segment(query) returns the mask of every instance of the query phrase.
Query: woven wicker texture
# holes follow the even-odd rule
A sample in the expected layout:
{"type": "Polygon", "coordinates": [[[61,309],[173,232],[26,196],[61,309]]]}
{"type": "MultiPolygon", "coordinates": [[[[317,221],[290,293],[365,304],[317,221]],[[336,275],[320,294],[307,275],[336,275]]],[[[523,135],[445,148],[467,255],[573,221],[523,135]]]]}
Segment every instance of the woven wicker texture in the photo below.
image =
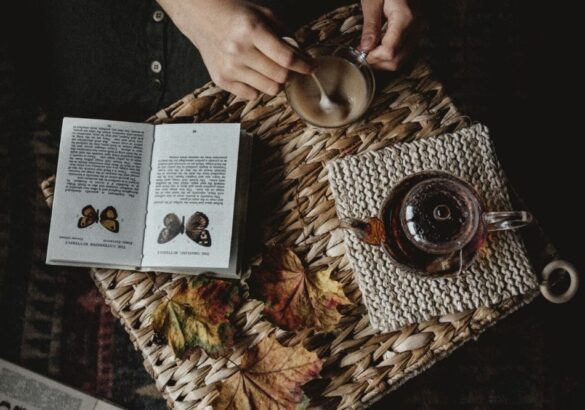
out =
{"type": "MultiPolygon", "coordinates": [[[[364,119],[344,129],[322,131],[306,126],[290,109],[283,93],[247,103],[235,101],[233,97],[211,84],[206,85],[150,118],[151,122],[241,122],[255,137],[248,243],[252,262],[257,263],[261,245],[275,243],[293,248],[311,268],[326,265],[335,267],[333,277],[343,283],[345,292],[354,304],[343,309],[343,317],[335,333],[283,332],[261,318],[262,304],[251,299],[238,310],[235,320],[239,330],[234,351],[229,357],[213,360],[201,351],[194,352],[188,360],[178,364],[169,347],[155,345],[152,340],[151,314],[166,295],[172,295],[184,277],[161,273],[147,274],[127,271],[93,270],[92,275],[97,286],[144,357],[144,363],[170,407],[179,409],[204,408],[212,403],[217,395],[217,383],[232,374],[245,349],[271,333],[286,345],[302,344],[325,360],[321,378],[304,386],[312,405],[327,408],[359,408],[371,403],[467,341],[473,339],[485,328],[529,301],[533,295],[510,298],[495,306],[439,317],[386,334],[378,334],[370,325],[357,283],[345,257],[345,249],[325,168],[328,161],[351,154],[381,149],[397,142],[438,135],[462,128],[465,122],[432,75],[430,68],[421,62],[385,83],[379,83],[377,96],[364,119]]],[[[330,13],[298,31],[295,37],[304,48],[311,48],[323,41],[332,44],[356,44],[360,32],[361,12],[356,6],[348,6],[330,13]]],[[[47,180],[42,187],[50,204],[54,182],[47,180]]]]}
{"type": "MultiPolygon", "coordinates": [[[[387,256],[382,247],[365,244],[352,232],[346,231],[347,254],[363,294],[372,326],[379,330],[388,331],[438,316],[491,305],[512,296],[521,295],[537,288],[538,284],[522,243],[516,233],[511,231],[490,234],[486,244],[480,250],[480,254],[467,270],[456,278],[442,278],[433,280],[401,271],[387,256]]],[[[328,164],[329,176],[339,218],[350,217],[366,220],[372,216],[377,216],[392,188],[404,178],[421,171],[442,170],[462,178],[474,186],[488,210],[512,210],[502,169],[495,155],[487,128],[480,124],[453,133],[407,143],[400,143],[392,147],[332,161],[328,164]]]]}

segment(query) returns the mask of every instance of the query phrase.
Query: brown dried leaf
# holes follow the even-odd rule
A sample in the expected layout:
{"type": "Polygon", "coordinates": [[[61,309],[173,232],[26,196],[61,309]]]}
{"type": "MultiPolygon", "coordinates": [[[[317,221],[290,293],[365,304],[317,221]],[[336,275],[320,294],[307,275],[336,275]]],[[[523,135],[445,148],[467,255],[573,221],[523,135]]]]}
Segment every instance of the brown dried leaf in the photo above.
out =
{"type": "Polygon", "coordinates": [[[251,289],[265,304],[264,313],[271,322],[286,330],[296,330],[304,328],[315,328],[321,330],[331,330],[339,321],[341,316],[337,310],[337,306],[351,303],[345,295],[341,283],[330,278],[331,270],[327,269],[311,272],[307,272],[298,256],[291,249],[277,248],[271,248],[263,254],[262,264],[253,268],[251,283],[251,289]]]}
{"type": "Polygon", "coordinates": [[[254,347],[246,351],[239,370],[227,379],[223,381],[219,389],[219,396],[214,404],[214,409],[262,409],[273,410],[303,408],[309,402],[302,390],[302,385],[319,376],[322,366],[322,362],[315,353],[309,352],[301,344],[293,347],[283,347],[274,337],[267,337],[254,347]]]}

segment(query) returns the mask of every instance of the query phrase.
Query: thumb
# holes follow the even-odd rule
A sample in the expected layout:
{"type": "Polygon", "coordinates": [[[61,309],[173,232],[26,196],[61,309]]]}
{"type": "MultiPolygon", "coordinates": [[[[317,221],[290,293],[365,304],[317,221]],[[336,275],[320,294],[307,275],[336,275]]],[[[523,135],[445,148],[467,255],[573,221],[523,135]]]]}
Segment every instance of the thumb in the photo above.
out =
{"type": "Polygon", "coordinates": [[[363,51],[369,51],[375,47],[379,42],[381,27],[381,20],[383,8],[383,0],[361,0],[364,20],[363,24],[361,40],[359,48],[363,51]]]}

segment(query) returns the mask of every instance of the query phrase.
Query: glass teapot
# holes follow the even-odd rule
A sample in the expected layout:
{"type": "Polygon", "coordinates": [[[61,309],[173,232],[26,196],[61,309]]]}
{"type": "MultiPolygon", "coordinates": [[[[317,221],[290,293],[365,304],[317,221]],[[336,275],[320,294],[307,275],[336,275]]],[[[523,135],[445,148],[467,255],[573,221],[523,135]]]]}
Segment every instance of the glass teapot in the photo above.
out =
{"type": "Polygon", "coordinates": [[[488,232],[518,228],[532,222],[532,215],[526,211],[488,212],[473,187],[465,181],[445,172],[439,171],[426,171],[408,176],[396,186],[385,201],[379,215],[364,221],[353,218],[341,219],[341,227],[353,230],[363,242],[373,245],[382,246],[387,255],[398,265],[407,271],[434,278],[457,275],[469,266],[486,240],[488,232]]]}

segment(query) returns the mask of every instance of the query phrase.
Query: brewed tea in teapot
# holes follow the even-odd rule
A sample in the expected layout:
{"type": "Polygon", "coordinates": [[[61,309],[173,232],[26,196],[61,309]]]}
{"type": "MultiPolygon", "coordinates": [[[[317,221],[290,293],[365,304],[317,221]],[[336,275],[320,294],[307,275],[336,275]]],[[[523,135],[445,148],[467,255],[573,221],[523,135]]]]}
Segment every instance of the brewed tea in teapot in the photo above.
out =
{"type": "Polygon", "coordinates": [[[526,211],[492,212],[486,211],[480,198],[472,186],[465,181],[448,173],[440,171],[428,171],[415,174],[402,180],[391,192],[384,204],[379,215],[364,221],[352,218],[346,218],[341,221],[341,226],[353,230],[362,241],[374,245],[382,246],[390,258],[405,270],[429,277],[441,277],[458,274],[469,266],[486,240],[487,233],[491,231],[519,228],[531,222],[532,216],[526,211]]]}

